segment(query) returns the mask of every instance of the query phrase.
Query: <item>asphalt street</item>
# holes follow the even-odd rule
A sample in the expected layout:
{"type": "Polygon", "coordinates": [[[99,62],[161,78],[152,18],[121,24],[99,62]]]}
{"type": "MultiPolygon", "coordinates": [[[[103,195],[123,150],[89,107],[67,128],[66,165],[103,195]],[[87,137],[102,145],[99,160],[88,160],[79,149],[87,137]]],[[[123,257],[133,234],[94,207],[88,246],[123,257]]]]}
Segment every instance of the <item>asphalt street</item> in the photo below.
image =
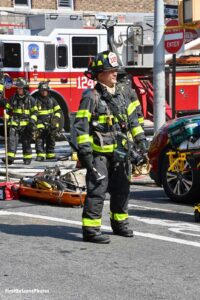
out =
{"type": "Polygon", "coordinates": [[[193,209],[192,205],[175,204],[169,200],[161,189],[154,186],[131,186],[130,204],[129,209],[131,226],[135,234],[134,238],[125,238],[112,235],[109,222],[109,199],[105,200],[102,231],[110,235],[111,243],[107,245],[100,245],[83,242],[81,235],[81,208],[62,207],[50,205],[34,201],[22,200],[0,201],[0,255],[1,259],[0,278],[0,300],[18,299],[87,300],[127,300],[173,299],[178,300],[199,299],[199,278],[200,273],[198,260],[200,244],[200,224],[194,222],[193,209]]]}

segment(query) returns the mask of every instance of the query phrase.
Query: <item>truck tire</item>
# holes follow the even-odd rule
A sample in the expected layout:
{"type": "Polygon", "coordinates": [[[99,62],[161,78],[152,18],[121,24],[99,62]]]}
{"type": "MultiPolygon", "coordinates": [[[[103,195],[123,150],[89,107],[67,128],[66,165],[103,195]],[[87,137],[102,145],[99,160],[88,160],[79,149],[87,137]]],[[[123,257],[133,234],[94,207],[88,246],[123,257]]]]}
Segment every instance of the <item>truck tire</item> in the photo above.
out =
{"type": "Polygon", "coordinates": [[[187,160],[185,163],[185,168],[184,172],[179,172],[175,173],[170,171],[168,171],[169,165],[169,161],[167,155],[165,155],[162,161],[161,173],[162,179],[162,184],[165,192],[170,199],[175,202],[184,203],[193,203],[198,202],[198,200],[200,196],[200,171],[198,170],[197,170],[195,161],[191,160],[187,160]]]}

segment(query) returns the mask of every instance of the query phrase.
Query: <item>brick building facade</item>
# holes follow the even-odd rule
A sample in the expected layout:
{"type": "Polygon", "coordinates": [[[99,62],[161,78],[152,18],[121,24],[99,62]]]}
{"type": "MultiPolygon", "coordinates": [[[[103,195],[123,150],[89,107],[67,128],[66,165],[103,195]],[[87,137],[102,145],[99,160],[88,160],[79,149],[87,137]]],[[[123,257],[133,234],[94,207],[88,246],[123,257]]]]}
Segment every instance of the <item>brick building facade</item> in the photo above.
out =
{"type": "MultiPolygon", "coordinates": [[[[153,12],[154,6],[154,0],[117,0],[119,1],[113,0],[100,0],[102,1],[94,0],[75,0],[71,1],[69,0],[64,2],[66,3],[66,8],[70,9],[74,9],[75,11],[79,11],[114,12],[153,12]]],[[[39,0],[26,0],[27,4],[34,9],[39,9],[56,10],[59,8],[63,8],[63,3],[59,6],[60,0],[47,0],[43,1],[39,0]]],[[[1,7],[8,8],[18,7],[14,4],[16,0],[1,0],[1,7]]],[[[172,4],[176,4],[179,0],[165,0],[165,3],[172,4]]]]}

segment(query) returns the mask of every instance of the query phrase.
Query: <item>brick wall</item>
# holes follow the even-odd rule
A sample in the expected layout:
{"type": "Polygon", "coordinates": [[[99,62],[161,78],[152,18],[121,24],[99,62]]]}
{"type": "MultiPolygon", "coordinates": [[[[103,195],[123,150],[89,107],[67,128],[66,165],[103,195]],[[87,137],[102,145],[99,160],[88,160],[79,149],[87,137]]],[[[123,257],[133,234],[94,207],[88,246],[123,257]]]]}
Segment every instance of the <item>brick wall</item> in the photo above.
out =
{"type": "MultiPolygon", "coordinates": [[[[154,0],[100,0],[102,1],[94,0],[74,0],[74,6],[75,10],[82,11],[95,11],[118,12],[153,12],[154,6],[154,0]]],[[[54,11],[57,7],[57,0],[44,0],[46,1],[38,0],[32,0],[32,8],[37,9],[54,9],[54,11]]],[[[0,0],[0,7],[13,7],[13,4],[14,0],[0,0]]],[[[175,4],[179,0],[165,0],[165,3],[171,4],[175,4]]]]}
{"type": "Polygon", "coordinates": [[[13,6],[12,3],[14,1],[10,0],[1,0],[0,3],[1,3],[0,8],[1,6],[4,7],[12,7],[13,6]]]}
{"type": "MultiPolygon", "coordinates": [[[[74,0],[74,4],[75,10],[86,11],[90,10],[91,11],[103,11],[110,12],[108,11],[115,12],[153,12],[154,8],[154,0],[117,0],[119,1],[113,0],[103,0],[99,1],[95,0],[74,0]]],[[[176,0],[166,0],[165,3],[170,4],[175,4],[176,0]]]]}
{"type": "Polygon", "coordinates": [[[32,0],[32,8],[35,9],[53,9],[53,10],[57,9],[57,0],[47,0],[43,1],[39,0],[32,0]]]}

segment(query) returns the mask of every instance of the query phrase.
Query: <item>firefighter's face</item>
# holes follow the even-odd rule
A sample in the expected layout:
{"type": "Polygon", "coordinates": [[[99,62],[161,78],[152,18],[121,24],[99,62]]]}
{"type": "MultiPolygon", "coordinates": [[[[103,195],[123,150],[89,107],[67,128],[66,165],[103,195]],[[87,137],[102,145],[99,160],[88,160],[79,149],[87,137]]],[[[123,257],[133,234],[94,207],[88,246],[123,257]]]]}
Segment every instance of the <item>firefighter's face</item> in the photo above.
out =
{"type": "Polygon", "coordinates": [[[24,89],[20,87],[18,87],[17,90],[18,95],[24,95],[24,89]]]}
{"type": "Polygon", "coordinates": [[[115,70],[112,70],[104,71],[98,74],[97,76],[97,80],[102,83],[110,87],[112,87],[116,84],[117,80],[117,70],[113,69],[115,70]]]}
{"type": "Polygon", "coordinates": [[[48,90],[41,90],[40,92],[43,97],[46,97],[48,94],[48,90]]]}

